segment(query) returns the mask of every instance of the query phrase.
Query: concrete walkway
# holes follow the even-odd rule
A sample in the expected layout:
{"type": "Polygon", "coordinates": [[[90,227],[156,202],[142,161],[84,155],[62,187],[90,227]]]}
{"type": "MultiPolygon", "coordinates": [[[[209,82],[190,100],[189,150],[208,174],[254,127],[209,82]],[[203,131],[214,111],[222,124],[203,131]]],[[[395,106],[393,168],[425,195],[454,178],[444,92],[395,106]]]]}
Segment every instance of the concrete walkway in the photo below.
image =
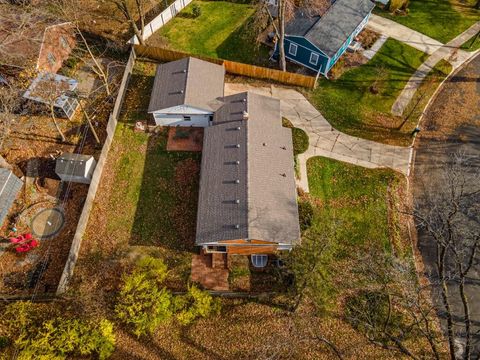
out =
{"type": "Polygon", "coordinates": [[[405,43],[417,49],[430,55],[442,47],[444,44],[421,33],[411,29],[394,21],[372,14],[367,26],[369,28],[374,31],[397,40],[405,43]]]}
{"type": "Polygon", "coordinates": [[[415,93],[428,74],[437,64],[440,60],[444,59],[448,61],[452,64],[454,70],[460,66],[472,56],[475,54],[458,49],[461,45],[474,36],[480,31],[480,22],[477,22],[464,32],[434,52],[415,72],[411,77],[398,97],[392,107],[391,111],[394,116],[401,116],[413,97],[415,93]]]}
{"type": "Polygon", "coordinates": [[[316,108],[312,106],[304,96],[295,90],[273,86],[267,87],[255,87],[247,84],[227,83],[225,87],[225,96],[246,91],[250,91],[267,96],[271,96],[281,100],[281,110],[282,116],[290,120],[294,126],[302,129],[308,134],[310,146],[307,151],[299,156],[300,178],[297,185],[308,192],[308,184],[306,162],[309,158],[316,156],[323,156],[369,168],[378,168],[385,167],[394,169],[404,174],[408,172],[411,149],[407,147],[391,146],[347,135],[334,129],[316,108]]]}
{"type": "Polygon", "coordinates": [[[384,44],[387,40],[389,38],[385,35],[380,35],[380,36],[372,46],[371,48],[362,52],[363,56],[370,60],[372,59],[384,44]]]}

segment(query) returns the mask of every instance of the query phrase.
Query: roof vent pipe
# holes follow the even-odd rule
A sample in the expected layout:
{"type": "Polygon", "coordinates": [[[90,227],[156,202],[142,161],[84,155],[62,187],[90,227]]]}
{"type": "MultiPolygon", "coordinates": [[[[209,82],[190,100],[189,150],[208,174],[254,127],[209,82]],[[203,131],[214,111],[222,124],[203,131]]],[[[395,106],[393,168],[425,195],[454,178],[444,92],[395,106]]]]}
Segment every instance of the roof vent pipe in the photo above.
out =
{"type": "Polygon", "coordinates": [[[243,111],[242,115],[243,119],[243,120],[247,120],[249,116],[249,115],[247,111],[243,111]]]}

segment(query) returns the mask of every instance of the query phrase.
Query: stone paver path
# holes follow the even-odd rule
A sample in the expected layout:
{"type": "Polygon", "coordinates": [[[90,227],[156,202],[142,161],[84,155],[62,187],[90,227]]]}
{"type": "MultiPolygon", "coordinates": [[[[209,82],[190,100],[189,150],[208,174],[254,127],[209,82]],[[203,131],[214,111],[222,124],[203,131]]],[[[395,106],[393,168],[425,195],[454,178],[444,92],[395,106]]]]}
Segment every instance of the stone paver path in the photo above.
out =
{"type": "Polygon", "coordinates": [[[480,22],[477,22],[464,32],[436,51],[418,68],[409,80],[392,107],[391,111],[393,115],[401,116],[413,97],[418,88],[428,74],[437,64],[440,60],[445,59],[451,63],[454,69],[458,68],[474,54],[458,49],[461,45],[474,36],[480,31],[480,22]]]}
{"type": "Polygon", "coordinates": [[[290,120],[294,126],[303,129],[308,134],[310,146],[306,153],[299,155],[300,174],[301,178],[297,185],[308,192],[308,184],[306,162],[309,158],[316,156],[323,156],[370,168],[388,167],[398,171],[404,174],[408,174],[411,149],[407,147],[402,147],[383,144],[348,135],[334,129],[316,108],[300,93],[295,90],[273,86],[267,87],[255,87],[247,84],[227,83],[225,87],[225,96],[246,91],[250,91],[280,99],[282,116],[290,120]]]}
{"type": "Polygon", "coordinates": [[[444,44],[423,34],[391,20],[372,14],[372,15],[367,25],[367,27],[374,31],[397,40],[405,43],[417,49],[430,55],[442,47],[444,44]]]}

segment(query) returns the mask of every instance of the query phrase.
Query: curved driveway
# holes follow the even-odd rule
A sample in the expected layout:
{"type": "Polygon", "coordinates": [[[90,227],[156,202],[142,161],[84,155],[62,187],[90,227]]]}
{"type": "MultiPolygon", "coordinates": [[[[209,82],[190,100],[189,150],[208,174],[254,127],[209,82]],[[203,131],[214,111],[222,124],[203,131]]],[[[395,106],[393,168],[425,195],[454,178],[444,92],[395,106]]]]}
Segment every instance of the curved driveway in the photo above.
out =
{"type": "Polygon", "coordinates": [[[307,151],[299,156],[300,178],[298,185],[308,192],[308,185],[306,169],[306,161],[312,156],[322,156],[335,159],[369,168],[376,168],[385,167],[394,169],[406,175],[408,173],[411,148],[383,144],[359,138],[345,134],[333,128],[318,110],[300,93],[291,89],[273,86],[267,87],[255,87],[247,84],[227,83],[225,89],[225,96],[241,92],[250,91],[280,99],[282,116],[290,120],[294,126],[302,129],[308,134],[310,146],[307,151]]]}

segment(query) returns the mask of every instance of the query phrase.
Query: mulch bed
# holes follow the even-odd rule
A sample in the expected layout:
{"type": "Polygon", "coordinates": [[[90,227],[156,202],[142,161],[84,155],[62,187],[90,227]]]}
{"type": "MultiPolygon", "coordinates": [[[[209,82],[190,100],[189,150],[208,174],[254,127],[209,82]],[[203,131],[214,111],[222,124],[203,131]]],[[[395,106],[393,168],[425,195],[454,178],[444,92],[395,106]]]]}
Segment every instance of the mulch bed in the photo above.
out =
{"type": "Polygon", "coordinates": [[[171,127],[168,132],[167,151],[183,151],[198,152],[202,151],[203,143],[203,137],[204,129],[196,127],[171,127]]]}

